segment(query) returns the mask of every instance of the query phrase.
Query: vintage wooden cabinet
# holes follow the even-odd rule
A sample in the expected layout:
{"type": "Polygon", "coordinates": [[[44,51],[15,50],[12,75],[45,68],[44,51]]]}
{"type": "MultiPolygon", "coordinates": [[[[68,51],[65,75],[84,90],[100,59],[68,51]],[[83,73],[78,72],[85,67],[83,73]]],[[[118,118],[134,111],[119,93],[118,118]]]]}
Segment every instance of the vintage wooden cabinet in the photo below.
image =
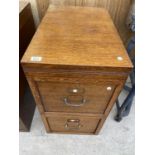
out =
{"type": "Polygon", "coordinates": [[[121,90],[132,68],[132,64],[115,27],[108,13],[105,9],[86,7],[83,8],[79,7],[61,7],[63,8],[49,9],[48,10],[23,57],[21,62],[25,73],[38,107],[47,132],[91,134],[98,134],[111,109],[121,90]]]}

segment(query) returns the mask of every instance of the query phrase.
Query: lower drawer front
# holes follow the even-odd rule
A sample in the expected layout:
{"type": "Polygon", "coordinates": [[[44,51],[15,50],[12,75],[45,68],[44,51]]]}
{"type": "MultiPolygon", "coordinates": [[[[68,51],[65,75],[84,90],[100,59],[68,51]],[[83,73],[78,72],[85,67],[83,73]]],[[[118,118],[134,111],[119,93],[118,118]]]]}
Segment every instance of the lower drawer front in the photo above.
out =
{"type": "Polygon", "coordinates": [[[86,133],[91,134],[95,133],[97,127],[100,121],[100,118],[98,117],[90,117],[85,116],[77,115],[76,116],[68,114],[67,116],[53,116],[47,117],[47,120],[50,127],[51,131],[52,132],[75,133],[86,133]]]}

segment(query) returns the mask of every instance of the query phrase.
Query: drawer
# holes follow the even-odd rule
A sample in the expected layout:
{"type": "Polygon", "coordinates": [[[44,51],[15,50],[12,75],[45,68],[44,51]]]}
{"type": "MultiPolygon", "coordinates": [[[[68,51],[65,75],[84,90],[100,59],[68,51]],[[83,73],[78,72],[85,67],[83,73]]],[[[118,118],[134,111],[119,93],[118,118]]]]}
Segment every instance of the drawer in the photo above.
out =
{"type": "Polygon", "coordinates": [[[100,117],[92,117],[88,116],[74,115],[69,114],[65,115],[59,115],[59,113],[56,117],[56,115],[48,117],[47,116],[47,121],[49,125],[51,132],[55,132],[72,133],[86,133],[91,134],[95,133],[96,130],[100,121],[100,117]]]}
{"type": "Polygon", "coordinates": [[[58,82],[50,82],[42,81],[38,82],[37,83],[37,84],[41,98],[42,103],[45,111],[48,112],[77,112],[82,113],[80,112],[87,113],[104,113],[105,110],[118,84],[110,82],[98,83],[72,83],[62,82],[64,83],[58,82]]]}

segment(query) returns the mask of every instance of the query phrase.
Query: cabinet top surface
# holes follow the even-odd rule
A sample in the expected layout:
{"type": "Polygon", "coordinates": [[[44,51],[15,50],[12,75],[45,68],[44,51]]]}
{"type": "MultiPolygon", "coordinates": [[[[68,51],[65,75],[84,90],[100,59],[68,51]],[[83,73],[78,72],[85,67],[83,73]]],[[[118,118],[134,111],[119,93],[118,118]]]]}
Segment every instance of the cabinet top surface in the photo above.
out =
{"type": "Polygon", "coordinates": [[[54,9],[49,8],[46,14],[38,28],[31,42],[22,59],[22,63],[26,63],[31,64],[35,63],[39,64],[58,65],[79,66],[83,66],[116,67],[131,68],[132,66],[131,62],[121,40],[115,27],[109,15],[105,9],[94,8],[84,7],[68,7],[64,8],[60,8],[54,9]]]}

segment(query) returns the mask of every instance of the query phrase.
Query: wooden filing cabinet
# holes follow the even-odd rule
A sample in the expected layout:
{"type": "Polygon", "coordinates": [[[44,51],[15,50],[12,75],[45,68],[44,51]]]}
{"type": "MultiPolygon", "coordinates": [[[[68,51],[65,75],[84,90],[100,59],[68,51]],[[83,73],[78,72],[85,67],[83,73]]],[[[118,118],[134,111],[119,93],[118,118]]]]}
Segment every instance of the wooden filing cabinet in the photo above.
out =
{"type": "Polygon", "coordinates": [[[83,134],[98,134],[122,88],[132,68],[131,62],[114,25],[107,11],[103,9],[87,7],[62,7],[64,8],[51,9],[49,8],[29,46],[23,57],[21,62],[26,76],[42,118],[47,132],[53,132],[83,134]]]}

